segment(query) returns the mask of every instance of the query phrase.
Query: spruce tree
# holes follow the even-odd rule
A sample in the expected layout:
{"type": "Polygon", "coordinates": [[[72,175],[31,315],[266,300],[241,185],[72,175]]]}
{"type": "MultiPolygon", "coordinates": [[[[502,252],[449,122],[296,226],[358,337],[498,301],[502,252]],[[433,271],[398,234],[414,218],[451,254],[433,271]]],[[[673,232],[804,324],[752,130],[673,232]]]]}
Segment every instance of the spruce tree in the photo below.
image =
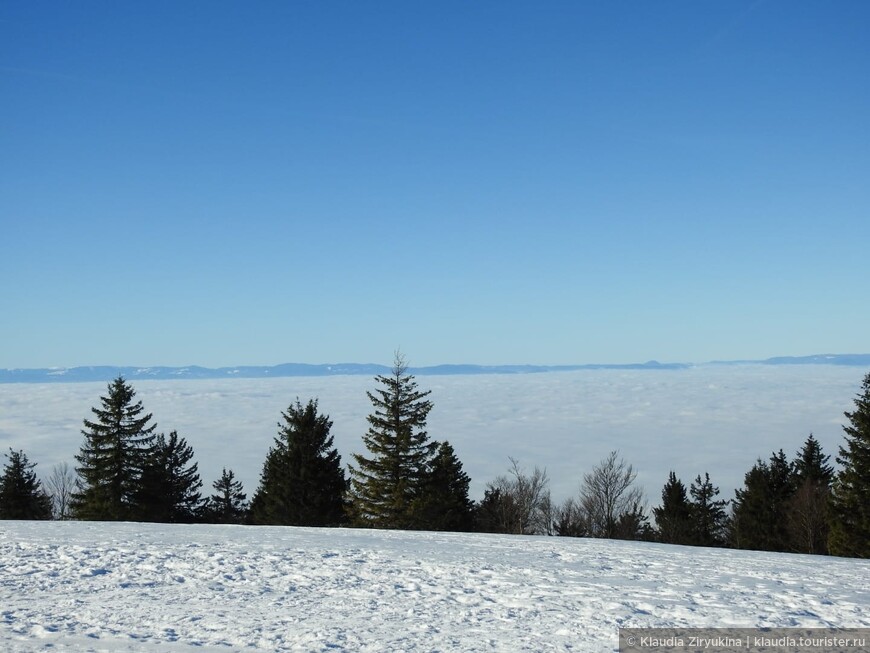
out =
{"type": "Polygon", "coordinates": [[[135,515],[138,520],[165,523],[189,523],[198,519],[202,506],[202,497],[199,491],[202,486],[196,462],[192,463],[193,451],[184,438],[179,438],[177,431],[172,431],[167,439],[162,433],[157,436],[144,468],[137,493],[135,515]]]}
{"type": "Polygon", "coordinates": [[[774,517],[769,495],[768,480],[769,471],[766,463],[759,458],[751,469],[745,474],[743,487],[735,490],[735,498],[732,503],[732,544],[739,549],[772,549],[768,532],[774,517]]]}
{"type": "Polygon", "coordinates": [[[833,467],[828,464],[829,456],[823,453],[820,444],[811,433],[793,462],[793,471],[795,490],[788,509],[789,523],[789,533],[792,549],[799,552],[814,554],[823,554],[827,552],[829,509],[831,486],[834,475],[833,467]]]}
{"type": "Polygon", "coordinates": [[[655,532],[649,523],[649,519],[640,503],[636,503],[620,514],[616,522],[613,537],[613,539],[643,541],[655,541],[655,532]]]}
{"type": "Polygon", "coordinates": [[[42,487],[33,470],[35,463],[30,463],[23,451],[10,450],[6,457],[8,461],[0,478],[0,519],[31,520],[43,520],[50,519],[52,514],[51,500],[42,487]]]}
{"type": "Polygon", "coordinates": [[[484,497],[477,505],[475,509],[475,528],[477,532],[488,533],[501,533],[510,534],[519,532],[515,517],[518,511],[513,496],[501,488],[491,484],[484,492],[484,497]]]}
{"type": "Polygon", "coordinates": [[[463,470],[463,466],[449,442],[442,442],[439,446],[424,480],[422,495],[414,511],[418,520],[417,527],[428,530],[441,531],[472,531],[474,520],[474,504],[468,497],[470,478],[463,470]]]}
{"type": "Polygon", "coordinates": [[[837,461],[841,467],[832,488],[832,508],[833,516],[829,541],[830,552],[835,555],[865,558],[870,557],[870,372],[863,379],[862,390],[854,401],[856,410],[844,413],[850,424],[844,426],[845,446],[840,446],[837,461]]]}
{"type": "Polygon", "coordinates": [[[94,421],[85,419],[83,433],[85,440],[76,459],[79,464],[76,470],[79,476],[78,487],[72,498],[73,513],[76,518],[90,520],[122,520],[135,518],[136,497],[143,472],[151,453],[156,425],[148,425],[153,415],[144,413],[141,401],[135,401],[136,392],[121,376],[108,385],[108,394],[101,398],[101,408],[93,407],[94,421]]]}
{"type": "Polygon", "coordinates": [[[586,521],[579,503],[572,498],[568,498],[567,500],[557,507],[554,518],[553,529],[555,535],[566,537],[583,537],[587,535],[586,521]]]}
{"type": "Polygon", "coordinates": [[[268,453],[252,508],[252,517],[255,523],[306,526],[326,526],[341,524],[345,518],[345,496],[347,485],[339,454],[334,446],[330,431],[332,424],[328,416],[319,414],[317,400],[311,399],[304,407],[298,399],[282,414],[284,422],[279,424],[279,433],[268,453]]]}
{"type": "Polygon", "coordinates": [[[690,504],[692,519],[693,543],[702,546],[712,547],[723,546],[726,540],[727,516],[725,509],[729,501],[715,499],[719,494],[719,489],[711,484],[709,473],[705,473],[704,481],[699,474],[690,486],[690,493],[692,500],[690,504]]]}
{"type": "Polygon", "coordinates": [[[207,501],[206,520],[213,523],[230,524],[237,524],[244,523],[247,513],[246,495],[243,491],[243,486],[241,481],[236,480],[233,471],[223,468],[221,477],[212,484],[215,491],[207,501]]]}
{"type": "Polygon", "coordinates": [[[374,527],[404,529],[416,527],[419,521],[414,512],[422,493],[426,475],[437,444],[429,441],[425,426],[432,404],[427,398],[431,391],[419,391],[414,376],[409,374],[403,357],[397,353],[392,373],[388,376],[379,374],[375,380],[383,386],[367,395],[375,410],[367,417],[369,428],[363,439],[370,456],[355,454],[356,467],[351,466],[353,512],[359,525],[374,527]]]}
{"type": "Polygon", "coordinates": [[[746,474],[744,488],[736,490],[733,508],[733,536],[736,548],[775,551],[787,551],[791,549],[788,533],[788,505],[794,491],[792,472],[784,452],[780,450],[772,455],[768,463],[758,460],[755,466],[746,474]]]}
{"type": "Polygon", "coordinates": [[[653,511],[658,531],[658,535],[661,542],[675,544],[689,544],[693,541],[691,508],[685,486],[676,476],[672,470],[662,492],[662,505],[653,511]]]}
{"type": "Polygon", "coordinates": [[[802,482],[806,481],[827,486],[834,480],[834,468],[828,463],[830,456],[823,453],[821,445],[811,432],[807,439],[793,462],[793,468],[796,482],[802,482]]]}

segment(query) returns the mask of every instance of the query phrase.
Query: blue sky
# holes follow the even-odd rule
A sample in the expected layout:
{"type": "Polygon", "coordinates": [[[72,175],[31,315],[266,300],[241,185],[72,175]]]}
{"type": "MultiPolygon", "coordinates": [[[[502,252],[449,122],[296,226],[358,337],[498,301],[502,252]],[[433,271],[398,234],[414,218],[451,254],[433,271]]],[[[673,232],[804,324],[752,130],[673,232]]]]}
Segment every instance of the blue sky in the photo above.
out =
{"type": "Polygon", "coordinates": [[[868,248],[870,241],[870,3],[718,2],[535,3],[281,2],[247,3],[7,2],[0,6],[0,368],[108,364],[212,366],[293,362],[389,362],[399,346],[413,364],[683,361],[869,351],[868,248]]]}

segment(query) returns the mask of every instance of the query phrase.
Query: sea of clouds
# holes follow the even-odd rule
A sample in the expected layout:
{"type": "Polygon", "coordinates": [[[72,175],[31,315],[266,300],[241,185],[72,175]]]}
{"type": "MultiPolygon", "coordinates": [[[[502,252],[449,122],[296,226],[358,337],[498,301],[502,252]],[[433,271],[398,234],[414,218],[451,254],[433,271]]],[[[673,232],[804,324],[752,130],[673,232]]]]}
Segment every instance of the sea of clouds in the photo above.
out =
{"type": "MultiPolygon", "coordinates": [[[[591,370],[513,375],[417,376],[420,389],[430,389],[434,406],[428,422],[431,438],[451,441],[472,480],[471,497],[481,498],[487,482],[506,471],[513,456],[524,468],[546,467],[555,501],[577,494],[583,475],[613,449],[634,465],[650,506],[659,505],[661,488],[672,469],[686,484],[706,470],[728,499],[756,459],[781,448],[792,458],[811,431],[834,460],[843,438],[844,411],[851,410],[865,372],[862,368],[820,365],[748,365],[722,366],[708,365],[679,370],[591,370]]],[[[331,417],[336,445],[345,463],[352,462],[352,453],[365,453],[362,439],[372,407],[365,393],[379,387],[373,378],[362,376],[254,379],[134,381],[137,395],[162,432],[178,431],[194,449],[207,495],[223,467],[232,468],[250,496],[255,490],[266,453],[273,442],[282,412],[296,399],[318,398],[320,410],[331,417]]],[[[82,423],[107,389],[106,383],[0,384],[0,448],[23,449],[44,479],[58,462],[75,463],[74,457],[83,442],[82,423]]]]}

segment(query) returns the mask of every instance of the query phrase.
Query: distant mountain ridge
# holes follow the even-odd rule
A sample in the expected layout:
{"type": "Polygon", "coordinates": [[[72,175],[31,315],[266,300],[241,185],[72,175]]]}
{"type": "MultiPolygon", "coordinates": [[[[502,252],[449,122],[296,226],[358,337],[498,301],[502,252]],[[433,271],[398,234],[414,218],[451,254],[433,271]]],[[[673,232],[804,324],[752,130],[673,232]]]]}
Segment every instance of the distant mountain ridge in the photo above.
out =
{"type": "MultiPolygon", "coordinates": [[[[212,368],[193,366],[180,367],[86,366],[62,368],[0,369],[0,383],[29,383],[109,381],[119,376],[132,380],[150,380],[242,378],[258,378],[307,377],[345,375],[362,375],[371,376],[388,373],[391,368],[385,365],[349,363],[335,364],[315,364],[287,363],[273,366],[243,366],[212,368]]],[[[870,354],[822,354],[802,357],[778,357],[761,360],[717,361],[702,364],[649,362],[632,364],[530,365],[495,365],[451,364],[423,367],[413,367],[408,370],[416,375],[522,374],[585,370],[678,370],[704,365],[729,365],[748,364],[771,365],[819,365],[870,366],[870,354]]]]}

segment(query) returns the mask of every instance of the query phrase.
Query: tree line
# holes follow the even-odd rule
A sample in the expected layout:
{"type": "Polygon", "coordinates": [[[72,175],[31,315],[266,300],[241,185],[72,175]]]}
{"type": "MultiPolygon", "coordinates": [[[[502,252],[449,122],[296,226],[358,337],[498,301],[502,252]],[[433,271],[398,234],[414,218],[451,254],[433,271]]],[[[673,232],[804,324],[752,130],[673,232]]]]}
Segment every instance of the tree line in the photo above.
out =
{"type": "Polygon", "coordinates": [[[0,481],[0,519],[66,519],[184,523],[220,523],[358,527],[528,534],[644,540],[676,544],[870,557],[870,373],[865,377],[853,411],[848,413],[836,471],[812,433],[790,462],[782,449],[766,460],[758,459],[731,501],[720,499],[708,473],[698,474],[688,487],[672,471],[662,489],[660,505],[647,512],[643,493],[635,484],[636,470],[614,451],[584,475],[578,495],[556,504],[552,501],[546,469],[527,471],[513,458],[507,473],[489,482],[480,502],[468,498],[470,480],[450,443],[432,440],[426,431],[431,391],[421,390],[398,353],[391,374],[375,376],[376,390],[366,393],[373,407],[363,439],[366,453],[354,454],[346,470],[333,443],[330,417],[320,412],[317,399],[293,402],[281,415],[277,436],[267,453],[257,487],[250,500],[231,469],[225,468],[206,497],[191,446],[177,432],[159,433],[132,386],[120,376],[112,382],[82,429],[83,441],[73,468],[62,462],[43,485],[24,452],[10,450],[0,481]]]}

